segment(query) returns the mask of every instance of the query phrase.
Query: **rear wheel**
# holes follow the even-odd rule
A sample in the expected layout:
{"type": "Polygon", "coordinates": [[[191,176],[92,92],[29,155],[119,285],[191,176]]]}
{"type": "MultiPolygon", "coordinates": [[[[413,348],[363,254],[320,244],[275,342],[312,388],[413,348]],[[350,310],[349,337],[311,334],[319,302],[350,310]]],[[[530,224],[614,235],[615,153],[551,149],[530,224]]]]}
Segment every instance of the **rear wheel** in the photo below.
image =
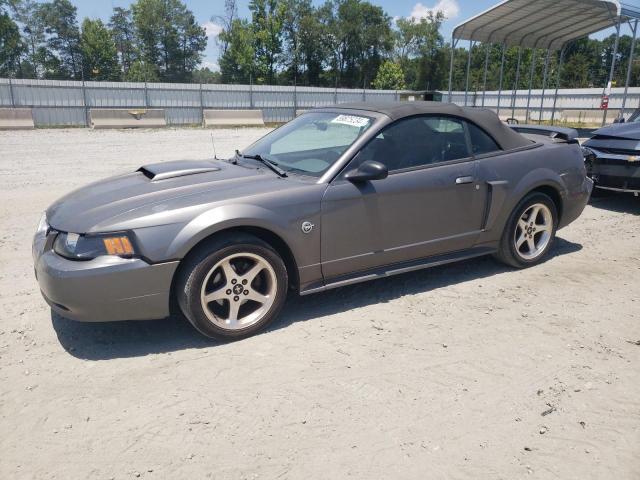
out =
{"type": "Polygon", "coordinates": [[[177,288],[178,302],[184,314],[199,332],[209,337],[228,338],[242,338],[252,335],[266,326],[278,315],[285,301],[288,284],[287,272],[283,261],[271,246],[253,236],[238,234],[216,240],[197,251],[188,258],[182,267],[177,288]]]}
{"type": "Polygon", "coordinates": [[[524,268],[541,262],[553,245],[558,221],[557,209],[552,199],[543,193],[535,192],[524,198],[514,210],[506,226],[502,236],[500,247],[497,256],[500,260],[509,265],[518,268],[524,268]]]}

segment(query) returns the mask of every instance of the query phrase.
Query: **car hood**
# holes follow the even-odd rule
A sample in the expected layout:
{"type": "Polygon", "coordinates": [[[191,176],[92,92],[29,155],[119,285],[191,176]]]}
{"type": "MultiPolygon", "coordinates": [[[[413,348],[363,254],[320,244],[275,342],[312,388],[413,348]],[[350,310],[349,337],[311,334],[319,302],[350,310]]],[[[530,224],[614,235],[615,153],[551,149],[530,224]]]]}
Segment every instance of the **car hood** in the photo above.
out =
{"type": "Polygon", "coordinates": [[[294,184],[300,185],[299,181],[281,178],[268,170],[231,164],[225,161],[209,161],[185,161],[167,162],[145,166],[134,172],[113,177],[93,183],[72,192],[56,201],[47,211],[47,220],[51,227],[61,231],[83,233],[106,231],[115,226],[121,226],[126,218],[131,228],[136,228],[135,218],[147,216],[152,213],[161,214],[156,218],[159,223],[173,223],[177,216],[171,214],[175,208],[185,212],[185,207],[236,199],[271,191],[280,191],[294,184]]]}
{"type": "Polygon", "coordinates": [[[634,122],[632,123],[623,123],[610,125],[597,130],[594,133],[594,137],[599,136],[616,137],[635,140],[640,140],[640,122],[634,122]]]}
{"type": "Polygon", "coordinates": [[[593,136],[583,144],[583,145],[599,152],[597,155],[631,155],[629,154],[637,155],[640,150],[640,123],[631,123],[627,124],[617,124],[605,127],[595,131],[593,136]]]}

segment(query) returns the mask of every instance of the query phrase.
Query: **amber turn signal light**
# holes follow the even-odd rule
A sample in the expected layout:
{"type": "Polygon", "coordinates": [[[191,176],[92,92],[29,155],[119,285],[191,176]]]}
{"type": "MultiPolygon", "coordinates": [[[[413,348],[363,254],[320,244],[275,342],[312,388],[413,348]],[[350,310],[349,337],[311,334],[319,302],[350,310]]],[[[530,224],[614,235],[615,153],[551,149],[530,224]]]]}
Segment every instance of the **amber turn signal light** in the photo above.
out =
{"type": "Polygon", "coordinates": [[[127,236],[121,236],[119,237],[109,237],[103,238],[103,242],[106,250],[108,254],[113,255],[133,255],[134,251],[130,241],[127,236]]]}

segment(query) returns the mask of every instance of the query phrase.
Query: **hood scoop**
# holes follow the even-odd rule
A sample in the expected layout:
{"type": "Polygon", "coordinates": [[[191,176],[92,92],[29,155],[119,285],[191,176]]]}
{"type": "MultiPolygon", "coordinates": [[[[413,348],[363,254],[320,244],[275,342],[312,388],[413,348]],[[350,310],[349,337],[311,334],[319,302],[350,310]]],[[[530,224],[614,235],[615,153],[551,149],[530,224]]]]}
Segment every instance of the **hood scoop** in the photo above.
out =
{"type": "Polygon", "coordinates": [[[173,178],[196,174],[212,172],[221,170],[212,161],[170,161],[142,166],[137,171],[143,174],[152,181],[158,181],[173,178]]]}

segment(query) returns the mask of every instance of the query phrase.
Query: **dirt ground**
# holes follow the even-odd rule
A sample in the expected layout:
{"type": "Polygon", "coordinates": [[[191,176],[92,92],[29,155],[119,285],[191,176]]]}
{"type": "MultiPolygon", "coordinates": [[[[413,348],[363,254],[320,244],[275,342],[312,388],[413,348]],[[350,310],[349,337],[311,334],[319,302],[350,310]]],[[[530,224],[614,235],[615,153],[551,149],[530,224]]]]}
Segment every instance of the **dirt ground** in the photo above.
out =
{"type": "MultiPolygon", "coordinates": [[[[30,244],[40,213],[57,197],[90,181],[155,161],[211,157],[211,131],[186,129],[147,131],[97,131],[71,129],[0,133],[0,479],[199,479],[310,478],[411,479],[639,479],[640,467],[640,199],[616,194],[595,198],[579,220],[561,232],[552,258],[538,267],[516,272],[485,258],[348,287],[308,297],[290,299],[280,320],[267,333],[235,343],[217,344],[203,339],[182,319],[83,325],[53,316],[40,295],[33,274],[30,244]]],[[[214,131],[218,155],[228,155],[265,133],[264,129],[214,131]]]]}

